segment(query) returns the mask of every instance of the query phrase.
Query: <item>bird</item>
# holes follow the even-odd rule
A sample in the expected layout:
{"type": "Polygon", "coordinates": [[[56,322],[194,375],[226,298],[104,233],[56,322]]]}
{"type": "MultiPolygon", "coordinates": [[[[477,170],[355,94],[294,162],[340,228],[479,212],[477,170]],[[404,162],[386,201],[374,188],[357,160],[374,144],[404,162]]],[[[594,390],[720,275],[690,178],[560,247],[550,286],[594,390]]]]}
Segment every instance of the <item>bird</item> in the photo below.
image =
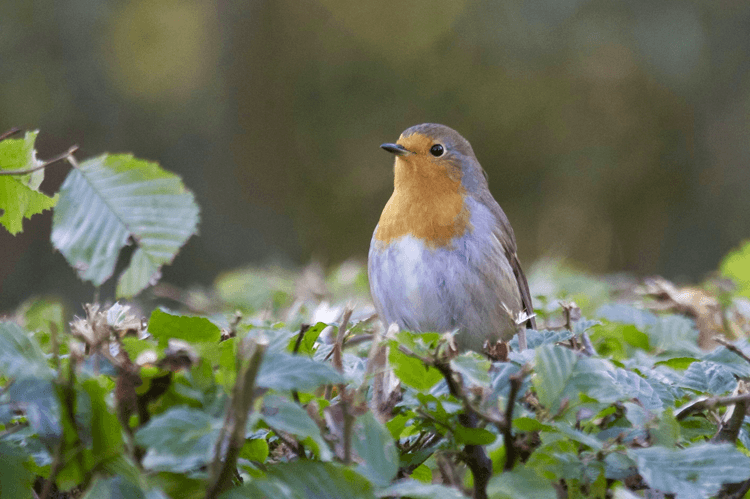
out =
{"type": "Polygon", "coordinates": [[[384,143],[379,147],[395,155],[393,193],[384,208],[372,237],[368,255],[368,276],[375,309],[386,327],[395,323],[400,329],[415,332],[454,332],[458,351],[472,350],[481,353],[486,346],[499,340],[509,341],[518,330],[517,322],[536,330],[529,286],[518,257],[514,233],[508,218],[489,190],[486,174],[468,141],[452,128],[441,124],[425,123],[407,128],[395,143],[384,143]]]}

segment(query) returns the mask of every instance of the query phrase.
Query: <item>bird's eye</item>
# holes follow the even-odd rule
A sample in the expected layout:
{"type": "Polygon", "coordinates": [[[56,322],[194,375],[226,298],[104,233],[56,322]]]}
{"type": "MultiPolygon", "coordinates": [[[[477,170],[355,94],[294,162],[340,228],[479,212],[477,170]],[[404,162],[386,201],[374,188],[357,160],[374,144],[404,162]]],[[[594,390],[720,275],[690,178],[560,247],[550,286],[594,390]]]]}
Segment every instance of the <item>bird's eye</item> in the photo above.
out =
{"type": "Polygon", "coordinates": [[[433,156],[438,157],[442,156],[444,153],[444,147],[440,144],[435,144],[430,148],[430,152],[433,156]]]}

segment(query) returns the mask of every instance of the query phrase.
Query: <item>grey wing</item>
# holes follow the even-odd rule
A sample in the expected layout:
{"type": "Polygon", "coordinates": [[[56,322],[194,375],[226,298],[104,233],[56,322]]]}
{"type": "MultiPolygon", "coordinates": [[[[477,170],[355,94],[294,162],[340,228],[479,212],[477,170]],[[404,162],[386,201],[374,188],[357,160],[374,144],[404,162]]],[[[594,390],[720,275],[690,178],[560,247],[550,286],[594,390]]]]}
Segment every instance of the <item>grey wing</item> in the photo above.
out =
{"type": "Polygon", "coordinates": [[[498,222],[496,235],[501,242],[514,273],[522,300],[523,308],[530,317],[526,322],[526,327],[532,329],[536,329],[536,322],[533,316],[533,306],[528,284],[527,280],[516,252],[516,244],[513,230],[507,217],[502,209],[488,190],[485,195],[480,196],[482,202],[489,207],[498,222]]]}

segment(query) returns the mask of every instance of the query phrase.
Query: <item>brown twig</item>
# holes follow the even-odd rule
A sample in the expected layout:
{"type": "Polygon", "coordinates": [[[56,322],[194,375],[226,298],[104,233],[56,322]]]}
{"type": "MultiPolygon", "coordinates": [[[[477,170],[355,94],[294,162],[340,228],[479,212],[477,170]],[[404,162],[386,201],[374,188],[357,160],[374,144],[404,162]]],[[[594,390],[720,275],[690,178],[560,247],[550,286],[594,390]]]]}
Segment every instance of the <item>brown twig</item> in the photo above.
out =
{"type": "Polygon", "coordinates": [[[0,170],[0,175],[8,175],[17,176],[26,175],[45,168],[53,164],[65,159],[71,159],[73,154],[80,148],[76,145],[69,149],[69,150],[54,157],[42,164],[35,167],[23,170],[0,170]]]}
{"type": "MultiPolygon", "coordinates": [[[[228,409],[231,414],[226,417],[225,421],[215,448],[214,459],[211,466],[211,477],[206,494],[206,499],[214,499],[230,487],[232,478],[235,474],[237,460],[245,440],[245,429],[247,421],[255,396],[255,382],[268,342],[263,340],[251,340],[250,349],[252,350],[246,367],[240,372],[234,386],[232,400],[228,409]],[[228,443],[223,462],[221,449],[225,435],[228,435],[228,443]]],[[[241,347],[238,351],[238,357],[241,353],[241,347]]]]}
{"type": "Polygon", "coordinates": [[[686,404],[675,413],[675,417],[678,421],[684,419],[690,414],[708,409],[712,409],[716,407],[721,407],[738,404],[745,404],[750,402],[750,393],[741,395],[722,397],[700,398],[686,404]]]}
{"type": "MultiPolygon", "coordinates": [[[[481,445],[466,444],[463,453],[464,459],[474,478],[474,490],[473,495],[474,499],[487,499],[487,485],[492,474],[492,463],[481,445]]],[[[468,428],[476,428],[480,417],[479,412],[475,410],[464,393],[448,362],[436,359],[430,364],[440,371],[448,384],[449,392],[455,397],[463,402],[464,410],[458,417],[460,424],[468,428]]]]}
{"type": "Polygon", "coordinates": [[[711,441],[715,443],[728,442],[735,443],[738,437],[749,403],[748,399],[737,402],[733,408],[732,413],[727,423],[722,425],[720,429],[711,441]]]}
{"type": "Polygon", "coordinates": [[[0,141],[5,139],[21,131],[18,127],[14,127],[9,130],[1,134],[0,135],[0,141]]]}
{"type": "Polygon", "coordinates": [[[504,470],[509,471],[513,469],[517,455],[517,449],[515,448],[512,430],[512,424],[514,405],[524,379],[529,371],[528,366],[524,366],[518,373],[511,375],[509,379],[510,385],[510,390],[507,402],[505,414],[504,418],[505,422],[501,429],[504,437],[504,443],[506,454],[506,458],[504,470]]]}
{"type": "Polygon", "coordinates": [[[730,351],[738,355],[744,360],[750,364],[750,357],[743,352],[738,347],[722,338],[718,337],[713,337],[714,341],[726,347],[730,351]]]}

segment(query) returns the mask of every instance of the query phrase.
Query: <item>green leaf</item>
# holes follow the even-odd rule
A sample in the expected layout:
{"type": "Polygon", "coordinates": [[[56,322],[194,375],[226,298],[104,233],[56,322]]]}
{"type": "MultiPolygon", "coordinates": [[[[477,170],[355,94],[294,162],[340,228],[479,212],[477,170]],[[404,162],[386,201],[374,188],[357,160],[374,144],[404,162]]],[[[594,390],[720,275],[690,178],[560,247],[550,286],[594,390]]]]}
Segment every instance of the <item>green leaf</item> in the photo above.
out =
{"type": "Polygon", "coordinates": [[[641,349],[648,352],[651,349],[648,335],[639,330],[634,326],[625,326],[622,330],[623,338],[630,346],[641,349]]]}
{"type": "Polygon", "coordinates": [[[697,361],[697,359],[690,357],[677,357],[661,361],[655,363],[654,366],[658,366],[662,365],[670,368],[676,370],[684,370],[688,368],[691,364],[697,361]]]}
{"type": "Polygon", "coordinates": [[[8,321],[0,321],[0,374],[13,378],[28,377],[37,377],[45,379],[53,379],[54,373],[48,366],[46,358],[36,342],[32,340],[28,332],[14,322],[8,321]]]}
{"type": "Polygon", "coordinates": [[[325,384],[343,383],[344,379],[340,374],[328,365],[305,357],[276,352],[265,355],[256,380],[256,386],[281,391],[299,390],[305,392],[313,391],[318,387],[325,384]]]}
{"type": "Polygon", "coordinates": [[[651,312],[628,305],[622,304],[606,304],[598,309],[596,316],[605,319],[610,322],[615,322],[625,324],[633,324],[638,330],[645,331],[647,327],[654,325],[657,321],[656,315],[651,312]]]}
{"type": "MultiPolygon", "coordinates": [[[[298,348],[297,354],[310,356],[314,353],[315,347],[315,342],[325,328],[329,325],[323,322],[319,322],[308,328],[305,332],[298,348]]],[[[297,342],[297,335],[291,338],[287,347],[288,352],[292,353],[297,342]]]]}
{"type": "Polygon", "coordinates": [[[411,414],[402,413],[393,417],[385,423],[386,428],[388,429],[393,439],[398,440],[406,426],[407,422],[412,418],[411,414]]]}
{"type": "Polygon", "coordinates": [[[741,247],[729,253],[722,261],[720,265],[720,270],[722,275],[732,280],[737,286],[737,293],[745,297],[750,298],[750,240],[743,242],[741,247]]]}
{"type": "Polygon", "coordinates": [[[422,483],[421,481],[409,480],[402,480],[376,492],[376,496],[381,498],[392,497],[406,497],[416,499],[466,499],[466,497],[455,489],[440,484],[422,483]]]}
{"type": "Polygon", "coordinates": [[[115,413],[108,408],[105,400],[110,391],[100,385],[96,379],[87,379],[82,382],[82,387],[89,396],[91,409],[92,457],[95,463],[99,463],[118,454],[122,449],[122,429],[115,413]]]}
{"type": "Polygon", "coordinates": [[[395,477],[399,467],[399,455],[393,439],[386,428],[376,420],[372,412],[368,412],[358,418],[355,423],[352,443],[355,451],[362,461],[357,468],[358,473],[369,479],[375,486],[387,486],[395,477]]]}
{"type": "Polygon", "coordinates": [[[731,444],[718,445],[707,443],[700,443],[685,449],[674,450],[661,447],[652,447],[644,449],[634,449],[627,452],[637,463],[639,472],[648,485],[652,488],[668,494],[676,494],[678,499],[698,499],[712,496],[718,492],[723,484],[740,482],[750,478],[750,459],[740,452],[731,444]]]}
{"type": "MultiPolygon", "coordinates": [[[[44,177],[44,169],[33,173],[19,176],[13,175],[0,175],[0,223],[13,235],[22,231],[23,218],[28,218],[55,206],[58,196],[50,197],[39,191],[39,187],[44,177]]],[[[25,170],[41,165],[41,161],[37,160],[34,145],[38,132],[26,132],[24,139],[8,139],[0,141],[0,170],[25,170]]]]}
{"type": "Polygon", "coordinates": [[[260,417],[270,428],[292,434],[300,439],[310,438],[318,447],[317,451],[322,461],[330,461],[334,456],[321,436],[319,428],[303,408],[286,398],[278,395],[267,395],[264,399],[260,417]]]}
{"type": "Polygon", "coordinates": [[[524,432],[545,431],[549,431],[554,429],[554,427],[547,425],[543,424],[536,419],[528,417],[521,417],[513,419],[513,426],[516,430],[524,432]]]}
{"type": "Polygon", "coordinates": [[[643,407],[649,410],[658,410],[662,408],[664,404],[658,394],[649,381],[635,373],[618,367],[611,375],[616,386],[620,394],[618,398],[627,400],[630,399],[637,399],[643,407]]]}
{"type": "Polygon", "coordinates": [[[281,463],[268,468],[268,472],[266,477],[253,480],[220,496],[220,499],[246,499],[273,498],[306,499],[374,499],[372,484],[363,477],[352,470],[332,463],[325,463],[308,460],[303,460],[290,463],[281,463]]]}
{"type": "Polygon", "coordinates": [[[263,438],[254,438],[252,439],[247,439],[242,448],[239,456],[250,461],[256,461],[262,463],[266,460],[269,454],[269,447],[267,441],[263,438]]]}
{"type": "Polygon", "coordinates": [[[483,428],[470,428],[460,425],[456,425],[453,429],[453,433],[455,438],[458,443],[472,445],[485,445],[493,443],[497,439],[497,435],[483,428]]]}
{"type": "Polygon", "coordinates": [[[121,476],[116,476],[107,478],[97,477],[94,482],[82,499],[102,499],[117,498],[140,499],[168,499],[167,495],[157,488],[153,488],[147,491],[143,490],[136,481],[127,479],[121,476]]]}
{"type": "Polygon", "coordinates": [[[652,345],[659,350],[684,354],[688,354],[681,356],[699,355],[702,353],[700,349],[697,345],[698,333],[693,320],[679,315],[670,315],[668,316],[659,316],[655,324],[649,327],[647,331],[652,345]]]}
{"type": "Polygon", "coordinates": [[[692,363],[688,368],[678,386],[680,386],[701,392],[705,392],[715,395],[721,395],[733,391],[737,384],[735,377],[727,368],[712,362],[702,361],[692,363]]]}
{"type": "Polygon", "coordinates": [[[427,391],[443,378],[442,374],[435,368],[427,366],[420,360],[410,356],[400,351],[397,346],[397,343],[393,342],[389,351],[389,362],[398,378],[406,385],[420,391],[427,391]]]}
{"type": "Polygon", "coordinates": [[[603,450],[603,442],[594,437],[573,428],[566,423],[561,422],[555,425],[555,428],[561,433],[570,439],[591,448],[593,450],[603,450]]]}
{"type": "MultiPolygon", "coordinates": [[[[526,329],[527,348],[534,349],[545,344],[556,343],[569,340],[573,335],[573,333],[567,330],[553,331],[548,330],[538,331],[530,329],[526,329]]],[[[509,345],[513,351],[519,351],[518,340],[517,335],[510,340],[509,345]]]]}
{"type": "Polygon", "coordinates": [[[567,384],[573,375],[575,366],[578,360],[576,353],[569,349],[550,344],[546,344],[538,348],[536,352],[536,374],[533,381],[540,403],[551,412],[555,412],[559,407],[562,395],[567,384]]]}
{"type": "Polygon", "coordinates": [[[222,422],[200,410],[182,407],[175,407],[157,416],[150,421],[136,433],[136,443],[148,449],[142,463],[145,469],[170,471],[180,473],[198,469],[211,461],[222,422]]]}
{"type": "Polygon", "coordinates": [[[35,476],[25,468],[24,463],[28,460],[29,456],[25,450],[0,439],[0,456],[2,456],[2,462],[0,462],[0,497],[11,499],[24,499],[35,496],[32,493],[32,487],[35,476]]]}
{"type": "Polygon", "coordinates": [[[179,316],[170,314],[155,308],[151,315],[148,324],[148,331],[159,343],[160,348],[166,347],[170,338],[179,339],[192,343],[209,343],[218,345],[221,338],[221,331],[217,326],[207,319],[202,317],[179,316]]]}
{"type": "Polygon", "coordinates": [[[466,352],[450,360],[450,365],[453,371],[461,374],[464,382],[479,387],[489,387],[490,380],[489,371],[491,364],[487,359],[474,352],[466,352]]]}
{"type": "Polygon", "coordinates": [[[555,490],[549,482],[529,469],[525,468],[517,468],[512,471],[494,475],[490,480],[487,490],[489,496],[495,499],[556,499],[557,497],[555,490]]]}
{"type": "Polygon", "coordinates": [[[432,471],[427,465],[423,463],[418,466],[414,469],[410,475],[411,478],[420,482],[427,484],[431,484],[433,476],[432,471]]]}
{"type": "Polygon", "coordinates": [[[117,296],[132,297],[160,278],[160,267],[172,261],[180,248],[197,229],[199,210],[192,193],[185,189],[179,177],[163,170],[156,164],[134,158],[130,155],[103,155],[83,162],[71,171],[62,186],[59,201],[54,213],[51,241],[78,273],[79,277],[98,286],[111,277],[121,250],[131,238],[137,247],[129,265],[118,281],[117,296]]]}

